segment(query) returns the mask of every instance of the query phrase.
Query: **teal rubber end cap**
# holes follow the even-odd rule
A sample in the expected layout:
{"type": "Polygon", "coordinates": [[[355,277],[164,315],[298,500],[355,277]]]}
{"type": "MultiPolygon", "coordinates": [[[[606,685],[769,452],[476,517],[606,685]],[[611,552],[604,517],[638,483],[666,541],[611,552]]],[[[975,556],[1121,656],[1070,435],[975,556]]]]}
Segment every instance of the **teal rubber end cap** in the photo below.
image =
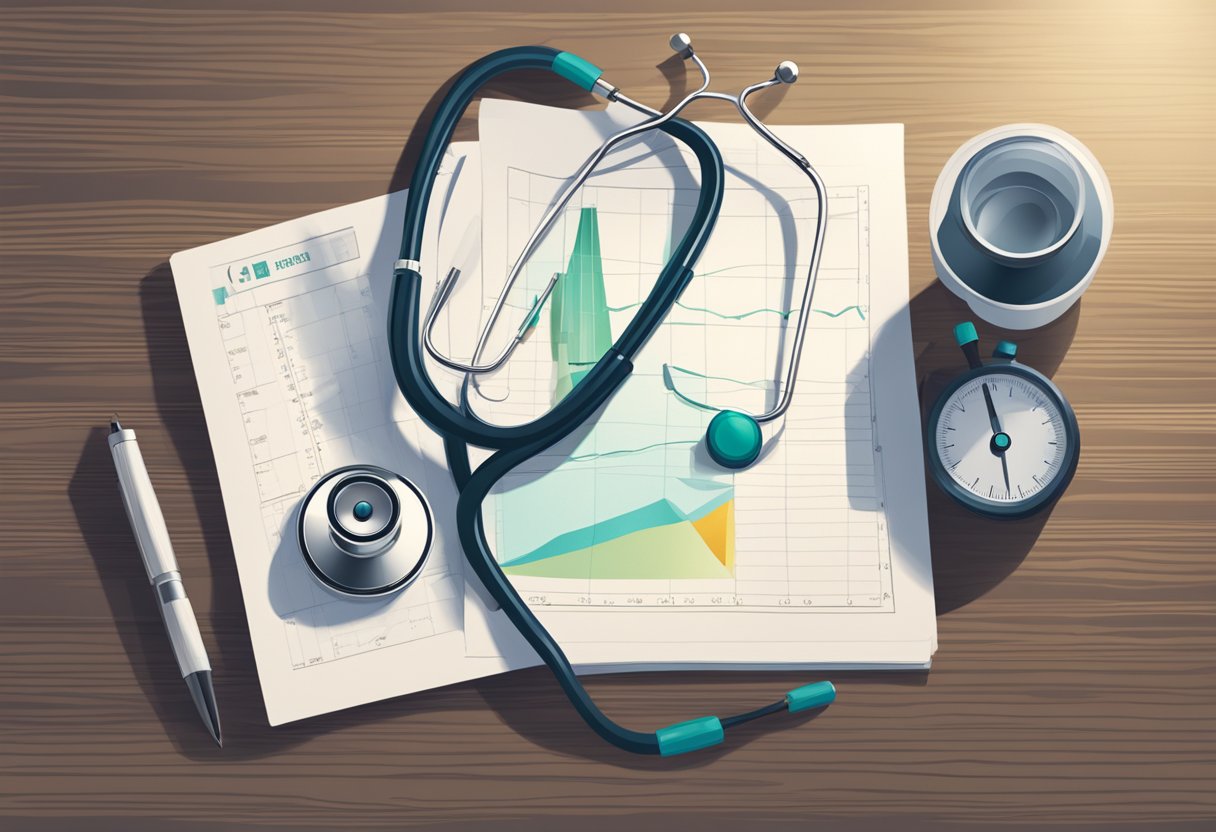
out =
{"type": "Polygon", "coordinates": [[[956,325],[954,329],[954,333],[957,345],[960,347],[968,343],[979,341],[977,330],[972,322],[966,321],[956,325]]]}
{"type": "Polygon", "coordinates": [[[656,733],[661,756],[672,756],[698,750],[721,743],[724,738],[724,730],[718,716],[707,716],[661,728],[656,733]]]}
{"type": "Polygon", "coordinates": [[[603,74],[601,69],[593,64],[577,55],[567,52],[561,52],[553,58],[552,68],[554,72],[585,90],[592,91],[596,83],[603,74]]]}
{"type": "Polygon", "coordinates": [[[1013,342],[1003,340],[998,342],[994,350],[993,357],[1012,360],[1016,357],[1017,351],[1017,345],[1013,342]]]}
{"type": "Polygon", "coordinates": [[[797,688],[787,693],[785,699],[789,712],[797,712],[826,706],[834,702],[836,695],[836,689],[830,681],[821,681],[797,688]]]}
{"type": "Polygon", "coordinates": [[[373,512],[373,507],[371,503],[366,501],[357,501],[353,507],[352,512],[356,520],[364,521],[370,518],[373,512]]]}
{"type": "Polygon", "coordinates": [[[762,448],[762,433],[758,423],[749,415],[736,411],[724,410],[717,413],[710,422],[706,434],[706,441],[708,452],[714,461],[725,468],[740,469],[748,466],[757,459],[762,448]]]}

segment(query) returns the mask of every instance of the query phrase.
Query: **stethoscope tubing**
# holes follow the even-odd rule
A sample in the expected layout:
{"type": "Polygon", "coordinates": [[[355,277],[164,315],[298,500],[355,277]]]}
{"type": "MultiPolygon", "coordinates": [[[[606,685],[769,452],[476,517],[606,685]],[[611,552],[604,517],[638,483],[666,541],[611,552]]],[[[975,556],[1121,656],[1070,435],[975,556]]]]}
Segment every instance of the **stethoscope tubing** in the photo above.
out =
{"type": "MultiPolygon", "coordinates": [[[[583,720],[603,739],[629,752],[641,754],[660,754],[660,748],[656,734],[631,730],[617,724],[601,711],[577,676],[567,656],[550,633],[536,617],[498,565],[486,536],[482,511],[483,503],[496,483],[514,468],[560,441],[567,433],[537,440],[530,444],[498,451],[469,475],[461,488],[456,511],[458,533],[468,563],[515,627],[550,669],[559,685],[583,720]]],[[[453,471],[469,471],[468,447],[449,442],[446,446],[448,461],[453,471]]]]}
{"type": "MultiPolygon", "coordinates": [[[[487,538],[482,513],[484,502],[496,484],[514,468],[551,447],[591,420],[630,376],[633,357],[660,326],[693,276],[692,269],[713,230],[723,199],[725,170],[718,148],[699,127],[674,117],[658,127],[690,148],[700,163],[701,189],[692,221],[645,301],[613,345],[571,392],[545,415],[523,425],[499,426],[478,420],[464,400],[453,405],[437,391],[427,372],[421,320],[421,273],[418,265],[425,213],[439,165],[456,124],[478,89],[498,74],[518,69],[550,69],[558,52],[547,47],[520,47],[485,56],[462,74],[439,107],[423,148],[408,195],[400,260],[395,268],[389,315],[389,344],[394,372],[401,391],[416,413],[443,438],[449,467],[459,492],[455,523],[467,561],[501,609],[551,671],[580,716],[601,738],[626,751],[642,754],[665,753],[658,733],[627,730],[602,713],[575,673],[568,657],[528,606],[499,566],[487,538]],[[471,468],[468,449],[474,445],[496,451],[475,470],[471,468]]],[[[785,708],[781,702],[723,720],[719,729],[785,708]]]]}

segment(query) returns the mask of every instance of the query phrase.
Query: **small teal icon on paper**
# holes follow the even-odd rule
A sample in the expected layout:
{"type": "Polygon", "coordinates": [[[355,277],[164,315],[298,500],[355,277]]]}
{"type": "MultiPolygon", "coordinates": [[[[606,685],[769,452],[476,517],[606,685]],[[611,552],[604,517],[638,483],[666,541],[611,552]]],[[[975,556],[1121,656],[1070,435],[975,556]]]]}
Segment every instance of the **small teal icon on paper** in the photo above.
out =
{"type": "Polygon", "coordinates": [[[216,305],[224,305],[228,295],[227,288],[222,286],[212,290],[213,298],[216,305]]]}
{"type": "Polygon", "coordinates": [[[267,278],[270,274],[270,270],[267,261],[257,261],[253,265],[254,276],[258,279],[267,278]]]}

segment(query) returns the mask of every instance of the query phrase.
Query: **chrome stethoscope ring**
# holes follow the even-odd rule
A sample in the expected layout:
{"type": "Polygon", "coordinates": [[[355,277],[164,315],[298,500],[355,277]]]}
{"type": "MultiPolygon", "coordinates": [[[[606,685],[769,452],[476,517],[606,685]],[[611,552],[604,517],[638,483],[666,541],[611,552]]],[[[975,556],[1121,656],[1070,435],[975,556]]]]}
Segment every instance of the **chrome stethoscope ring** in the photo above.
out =
{"type": "Polygon", "coordinates": [[[419,489],[406,479],[378,466],[362,465],[336,469],[315,483],[300,505],[297,526],[298,542],[304,559],[314,577],[327,588],[346,595],[363,597],[387,595],[402,590],[418,576],[425,562],[434,537],[434,523],[428,503],[419,489]]]}

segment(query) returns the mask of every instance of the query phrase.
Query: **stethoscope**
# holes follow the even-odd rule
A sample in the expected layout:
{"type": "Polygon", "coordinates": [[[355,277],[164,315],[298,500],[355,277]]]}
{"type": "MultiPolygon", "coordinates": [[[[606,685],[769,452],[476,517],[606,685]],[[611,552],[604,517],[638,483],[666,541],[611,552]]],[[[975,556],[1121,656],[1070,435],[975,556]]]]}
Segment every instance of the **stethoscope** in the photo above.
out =
{"type": "MultiPolygon", "coordinates": [[[[662,323],[693,276],[692,268],[707,243],[723,201],[725,169],[718,148],[703,130],[676,116],[695,99],[712,98],[732,102],[749,125],[808,176],[816,192],[819,206],[814,243],[791,357],[777,402],[758,417],[732,410],[718,411],[707,428],[706,444],[711,457],[726,468],[743,468],[755,461],[764,445],[759,425],[780,418],[790,407],[826,226],[826,193],[822,180],[806,158],[775,136],[747,107],[746,98],[756,91],[796,81],[798,69],[791,61],[780,64],[771,79],[747,87],[737,95],[708,91],[709,73],[684,33],[671,38],[672,49],[698,67],[704,83],[665,113],[634,102],[602,78],[602,70],[576,55],[541,46],[509,48],[481,58],[460,75],[437,109],[409,187],[399,259],[395,262],[388,326],[389,348],[397,384],[414,411],[443,438],[449,469],[460,493],[455,523],[467,560],[492,597],[553,673],[580,716],[606,741],[633,753],[674,755],[721,743],[726,729],[780,711],[796,712],[828,705],[836,696],[831,682],[818,682],[792,690],[775,703],[728,717],[706,716],[645,733],[624,728],[606,716],[592,700],[562,650],[501,571],[490,547],[482,519],[482,504],[495,484],[511,470],[559,442],[590,420],[631,375],[633,358],[662,323]],[[689,147],[700,170],[700,191],[691,221],[636,314],[612,345],[573,390],[544,415],[522,425],[495,425],[480,420],[465,403],[452,405],[436,388],[426,368],[425,355],[469,377],[501,368],[524,337],[523,325],[500,354],[480,364],[489,336],[525,263],[578,188],[613,146],[654,128],[689,147]],[[548,70],[608,100],[622,103],[649,118],[610,135],[554,200],[513,267],[481,333],[471,363],[442,356],[429,337],[436,318],[460,274],[453,269],[441,283],[425,317],[421,312],[421,255],[425,214],[440,165],[459,119],[480,88],[498,75],[519,69],[548,70]],[[495,452],[473,471],[468,446],[491,449],[495,452]]],[[[297,530],[304,559],[318,580],[346,595],[377,596],[401,590],[420,572],[433,538],[433,517],[423,494],[405,478],[372,465],[334,470],[318,481],[299,506],[297,530]]],[[[555,288],[556,274],[533,307],[538,308],[555,288]]]]}

